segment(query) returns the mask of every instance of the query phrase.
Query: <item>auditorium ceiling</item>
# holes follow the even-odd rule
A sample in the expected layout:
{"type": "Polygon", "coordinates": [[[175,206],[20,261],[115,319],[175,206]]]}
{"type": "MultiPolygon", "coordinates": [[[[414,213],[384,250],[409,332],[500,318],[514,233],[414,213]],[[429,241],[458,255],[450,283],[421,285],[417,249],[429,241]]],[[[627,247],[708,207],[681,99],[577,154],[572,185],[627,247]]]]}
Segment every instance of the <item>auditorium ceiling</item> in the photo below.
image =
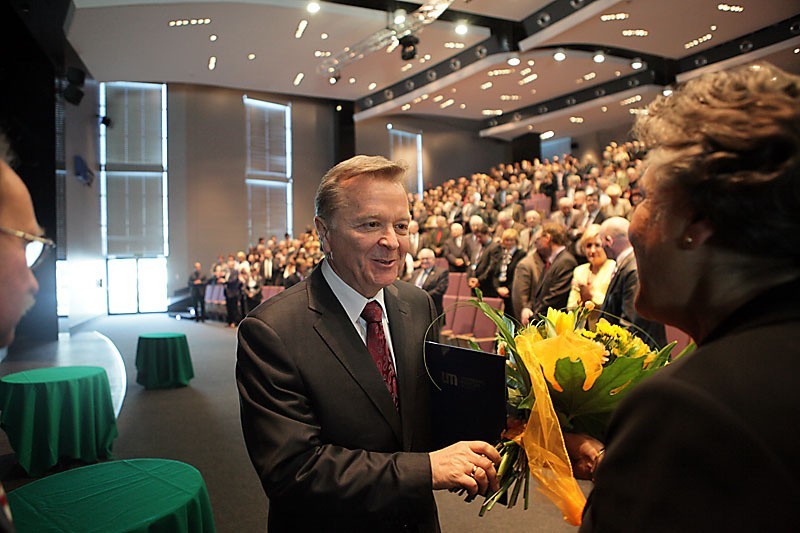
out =
{"type": "Polygon", "coordinates": [[[75,10],[65,29],[69,41],[95,79],[199,84],[313,97],[355,103],[355,120],[400,115],[469,119],[480,123],[482,136],[510,139],[532,132],[571,137],[625,123],[655,96],[675,83],[707,71],[763,59],[800,73],[800,2],[793,0],[741,0],[727,5],[716,0],[449,0],[405,2],[357,0],[318,3],[318,11],[311,13],[307,1],[277,0],[172,2],[147,0],[74,0],[75,10]]]}

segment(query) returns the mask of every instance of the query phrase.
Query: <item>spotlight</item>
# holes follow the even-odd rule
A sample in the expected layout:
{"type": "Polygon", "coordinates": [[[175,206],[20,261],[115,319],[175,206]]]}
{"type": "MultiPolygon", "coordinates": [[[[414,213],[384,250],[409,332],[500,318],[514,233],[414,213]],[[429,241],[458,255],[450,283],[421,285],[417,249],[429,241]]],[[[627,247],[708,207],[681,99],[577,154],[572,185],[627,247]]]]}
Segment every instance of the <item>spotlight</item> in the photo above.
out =
{"type": "Polygon", "coordinates": [[[558,49],[557,49],[553,55],[553,59],[558,62],[563,62],[566,58],[566,54],[564,50],[565,49],[560,48],[558,49]]]}
{"type": "Polygon", "coordinates": [[[307,4],[306,8],[309,14],[315,14],[320,11],[320,5],[317,1],[312,1],[307,4]]]}
{"type": "Polygon", "coordinates": [[[639,70],[645,66],[643,61],[642,60],[642,59],[637,57],[632,60],[630,64],[631,68],[635,70],[639,70]]]}
{"type": "Polygon", "coordinates": [[[334,85],[340,80],[341,76],[339,72],[335,72],[329,77],[329,81],[330,85],[334,85]]]}
{"type": "Polygon", "coordinates": [[[455,29],[456,34],[461,35],[466,35],[468,32],[468,27],[467,23],[462,21],[462,22],[458,23],[455,29]]]}
{"type": "Polygon", "coordinates": [[[514,66],[518,66],[521,62],[520,58],[515,56],[508,59],[507,62],[508,65],[513,67],[514,66]]]}
{"type": "Polygon", "coordinates": [[[605,56],[603,51],[599,50],[594,53],[593,57],[593,61],[596,63],[601,63],[605,61],[605,56]]]}
{"type": "Polygon", "coordinates": [[[401,38],[399,41],[401,48],[401,56],[402,60],[407,61],[413,60],[416,57],[417,53],[416,45],[419,43],[419,38],[413,35],[409,34],[401,38]]]}

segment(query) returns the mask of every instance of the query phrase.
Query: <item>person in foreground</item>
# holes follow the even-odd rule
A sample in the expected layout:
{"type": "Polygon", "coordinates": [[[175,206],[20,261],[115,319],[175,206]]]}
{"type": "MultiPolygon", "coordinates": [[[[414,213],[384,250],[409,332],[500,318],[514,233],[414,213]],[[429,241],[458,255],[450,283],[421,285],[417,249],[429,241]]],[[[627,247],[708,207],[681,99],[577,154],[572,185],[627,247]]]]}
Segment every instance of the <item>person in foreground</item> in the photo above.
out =
{"type": "Polygon", "coordinates": [[[493,446],[484,442],[462,442],[430,453],[430,383],[423,363],[423,346],[426,330],[437,315],[429,295],[411,284],[395,280],[407,251],[410,214],[403,184],[405,167],[381,157],[357,156],[334,167],[323,177],[315,201],[315,223],[326,259],[305,280],[262,304],[240,323],[236,374],[241,402],[242,429],[249,454],[270,502],[268,529],[272,531],[439,531],[433,489],[465,488],[471,495],[497,489],[495,465],[501,459],[493,446]]]}
{"type": "MultiPolygon", "coordinates": [[[[32,270],[44,256],[47,249],[52,248],[54,242],[43,237],[43,231],[36,219],[30,194],[24,183],[9,165],[11,159],[9,145],[0,131],[0,280],[0,348],[10,345],[14,338],[14,331],[21,318],[34,305],[34,299],[39,287],[32,270]]],[[[3,487],[0,484],[0,532],[10,532],[14,530],[10,520],[11,516],[3,487]]]]}
{"type": "MultiPolygon", "coordinates": [[[[595,473],[595,485],[584,512],[582,531],[787,531],[796,528],[797,505],[800,500],[800,456],[797,452],[797,428],[800,412],[795,383],[800,371],[800,304],[800,91],[800,79],[766,63],[710,74],[687,82],[668,97],[659,97],[637,121],[637,136],[651,147],[644,181],[646,198],[631,217],[630,236],[636,254],[640,284],[635,306],[644,317],[680,327],[695,339],[699,348],[642,383],[621,403],[610,424],[605,451],[595,473]]],[[[592,445],[585,442],[582,449],[587,456],[592,445]]]]}

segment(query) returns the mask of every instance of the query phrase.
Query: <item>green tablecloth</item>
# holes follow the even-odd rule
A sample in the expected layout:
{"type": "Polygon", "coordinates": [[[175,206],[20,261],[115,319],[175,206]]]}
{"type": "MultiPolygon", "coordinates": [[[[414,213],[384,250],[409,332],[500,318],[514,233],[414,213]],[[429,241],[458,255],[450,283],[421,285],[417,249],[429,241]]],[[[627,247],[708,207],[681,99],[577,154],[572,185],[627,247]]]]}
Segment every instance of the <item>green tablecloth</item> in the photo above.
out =
{"type": "Polygon", "coordinates": [[[92,462],[110,457],[113,441],[118,435],[108,379],[105,370],[100,367],[73,366],[36,369],[8,375],[0,378],[0,426],[6,433],[20,465],[32,476],[41,475],[59,462],[59,458],[71,458],[92,462]]]}
{"type": "Polygon", "coordinates": [[[192,466],[176,461],[157,459],[135,459],[109,462],[75,469],[41,479],[10,492],[8,496],[17,533],[44,533],[48,532],[77,533],[154,532],[175,533],[194,533],[215,532],[213,515],[206,487],[201,474],[192,466]]]}
{"type": "Polygon", "coordinates": [[[194,374],[186,336],[178,333],[158,333],[142,335],[138,339],[136,360],[137,376],[137,383],[144,385],[146,389],[163,388],[169,388],[188,385],[194,374]]]}

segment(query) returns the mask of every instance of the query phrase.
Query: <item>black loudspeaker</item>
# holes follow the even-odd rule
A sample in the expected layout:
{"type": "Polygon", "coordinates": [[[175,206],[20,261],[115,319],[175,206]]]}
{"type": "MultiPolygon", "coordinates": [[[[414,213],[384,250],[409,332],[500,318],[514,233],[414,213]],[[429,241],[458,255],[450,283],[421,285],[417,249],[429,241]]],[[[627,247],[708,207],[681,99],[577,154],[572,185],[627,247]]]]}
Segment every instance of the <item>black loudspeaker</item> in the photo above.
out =
{"type": "Polygon", "coordinates": [[[75,85],[78,87],[83,87],[85,80],[86,75],[84,71],[78,68],[72,67],[68,67],[66,74],[66,77],[70,85],[75,85]]]}
{"type": "Polygon", "coordinates": [[[63,94],[64,99],[69,103],[75,105],[79,105],[84,95],[83,91],[79,88],[75,86],[70,84],[64,89],[63,94]]]}

